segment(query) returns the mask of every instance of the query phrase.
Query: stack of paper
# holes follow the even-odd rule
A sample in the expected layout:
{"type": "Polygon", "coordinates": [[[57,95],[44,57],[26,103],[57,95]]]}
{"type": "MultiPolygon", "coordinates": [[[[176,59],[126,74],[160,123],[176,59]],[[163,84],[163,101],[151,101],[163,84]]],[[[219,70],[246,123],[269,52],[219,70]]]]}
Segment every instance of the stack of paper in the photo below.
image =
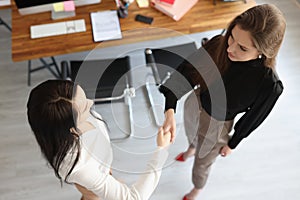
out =
{"type": "Polygon", "coordinates": [[[138,7],[143,8],[149,7],[149,1],[147,0],[136,0],[136,1],[138,5],[138,7]]]}
{"type": "Polygon", "coordinates": [[[120,25],[116,9],[112,11],[111,11],[91,12],[91,20],[93,35],[94,41],[96,42],[108,40],[121,39],[122,37],[120,25]]]}
{"type": "Polygon", "coordinates": [[[4,6],[9,5],[11,4],[10,0],[0,0],[0,6],[4,6]]]}

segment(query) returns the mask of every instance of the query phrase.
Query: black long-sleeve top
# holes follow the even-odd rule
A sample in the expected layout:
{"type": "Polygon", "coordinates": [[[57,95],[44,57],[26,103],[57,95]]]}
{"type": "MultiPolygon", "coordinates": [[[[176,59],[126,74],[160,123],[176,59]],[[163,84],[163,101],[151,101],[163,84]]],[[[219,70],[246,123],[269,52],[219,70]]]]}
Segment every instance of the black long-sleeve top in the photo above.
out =
{"type": "Polygon", "coordinates": [[[177,101],[185,94],[193,89],[196,85],[204,83],[197,83],[190,77],[194,73],[200,73],[202,76],[207,87],[207,89],[200,92],[200,99],[203,109],[214,118],[218,120],[231,120],[235,118],[237,114],[244,113],[242,117],[237,121],[234,127],[234,133],[227,145],[233,149],[245,138],[264,121],[274,106],[283,89],[282,83],[272,69],[264,66],[262,59],[257,59],[244,62],[232,62],[231,65],[221,77],[215,74],[219,74],[211,59],[207,58],[208,55],[204,49],[200,48],[197,52],[184,61],[178,68],[178,73],[173,73],[171,77],[160,87],[160,91],[165,95],[165,110],[172,108],[176,110],[177,101]]]}

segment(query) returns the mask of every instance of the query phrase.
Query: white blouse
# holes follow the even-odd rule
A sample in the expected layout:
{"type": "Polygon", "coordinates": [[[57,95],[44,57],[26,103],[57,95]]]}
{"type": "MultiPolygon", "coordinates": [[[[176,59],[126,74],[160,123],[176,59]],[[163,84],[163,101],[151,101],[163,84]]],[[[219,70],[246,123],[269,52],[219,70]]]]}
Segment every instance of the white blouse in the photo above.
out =
{"type": "MultiPolygon", "coordinates": [[[[81,147],[80,158],[67,180],[72,183],[76,183],[88,189],[101,198],[107,200],[148,200],[159,182],[161,174],[162,168],[168,156],[167,150],[163,148],[159,148],[153,153],[152,157],[148,162],[146,171],[149,173],[143,173],[134,184],[130,186],[120,182],[113,177],[109,173],[113,159],[112,150],[106,126],[102,121],[98,120],[91,115],[87,120],[96,128],[84,133],[80,136],[81,147]]],[[[74,157],[71,151],[69,152],[60,167],[59,172],[62,178],[66,177],[69,170],[73,163],[74,157]]],[[[99,113],[97,117],[101,118],[99,113]]]]}

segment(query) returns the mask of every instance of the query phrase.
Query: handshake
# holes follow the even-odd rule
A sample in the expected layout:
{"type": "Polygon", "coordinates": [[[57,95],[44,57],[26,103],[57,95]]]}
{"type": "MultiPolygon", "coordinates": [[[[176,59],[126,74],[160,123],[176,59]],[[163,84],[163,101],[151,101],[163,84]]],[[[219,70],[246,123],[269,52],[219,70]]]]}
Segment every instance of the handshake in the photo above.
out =
{"type": "Polygon", "coordinates": [[[168,109],[165,113],[165,120],[162,127],[158,130],[157,139],[157,146],[162,147],[167,147],[169,144],[174,142],[176,134],[176,123],[174,115],[174,109],[168,109]]]}
{"type": "Polygon", "coordinates": [[[165,133],[162,127],[158,130],[157,139],[157,146],[160,147],[167,147],[171,142],[171,133],[170,131],[166,132],[165,133]]]}

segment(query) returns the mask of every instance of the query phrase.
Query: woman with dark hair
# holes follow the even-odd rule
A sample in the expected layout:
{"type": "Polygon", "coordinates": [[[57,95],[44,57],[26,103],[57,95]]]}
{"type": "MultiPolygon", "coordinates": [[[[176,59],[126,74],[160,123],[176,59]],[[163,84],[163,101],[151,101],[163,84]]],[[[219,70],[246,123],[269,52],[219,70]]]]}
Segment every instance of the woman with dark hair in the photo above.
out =
{"type": "Polygon", "coordinates": [[[224,35],[215,36],[206,43],[195,53],[190,56],[179,66],[178,73],[171,76],[160,88],[166,99],[165,106],[165,121],[163,125],[164,131],[170,131],[172,135],[171,140],[175,139],[176,125],[174,115],[177,102],[182,96],[197,86],[193,93],[188,96],[184,105],[184,121],[186,134],[190,145],[187,150],[176,157],[177,161],[184,161],[195,154],[192,177],[194,188],[183,199],[190,200],[195,199],[206,183],[211,166],[218,155],[225,157],[229,155],[233,149],[265,120],[283,91],[283,86],[275,71],[275,60],[284,37],[286,23],[283,14],[273,5],[265,4],[253,7],[233,19],[224,35]],[[215,65],[218,73],[207,73],[214,70],[211,65],[205,70],[203,62],[210,59],[215,65]],[[242,117],[235,123],[234,132],[230,138],[229,133],[232,129],[234,117],[243,112],[242,117]],[[186,87],[179,80],[179,73],[189,83],[186,87]]]}
{"type": "Polygon", "coordinates": [[[93,101],[86,98],[85,94],[82,88],[70,81],[64,80],[50,80],[42,83],[33,89],[30,94],[27,105],[27,113],[29,123],[43,154],[51,166],[54,170],[55,174],[61,182],[74,183],[77,188],[82,194],[82,200],[97,200],[101,199],[112,200],[133,199],[145,200],[149,198],[157,185],[161,174],[161,170],[167,158],[168,154],[166,148],[170,143],[170,132],[163,133],[162,127],[158,132],[157,139],[157,148],[148,164],[147,173],[140,176],[139,180],[130,187],[118,181],[111,175],[110,170],[112,159],[112,151],[106,125],[99,114],[92,110],[93,101]]]}

